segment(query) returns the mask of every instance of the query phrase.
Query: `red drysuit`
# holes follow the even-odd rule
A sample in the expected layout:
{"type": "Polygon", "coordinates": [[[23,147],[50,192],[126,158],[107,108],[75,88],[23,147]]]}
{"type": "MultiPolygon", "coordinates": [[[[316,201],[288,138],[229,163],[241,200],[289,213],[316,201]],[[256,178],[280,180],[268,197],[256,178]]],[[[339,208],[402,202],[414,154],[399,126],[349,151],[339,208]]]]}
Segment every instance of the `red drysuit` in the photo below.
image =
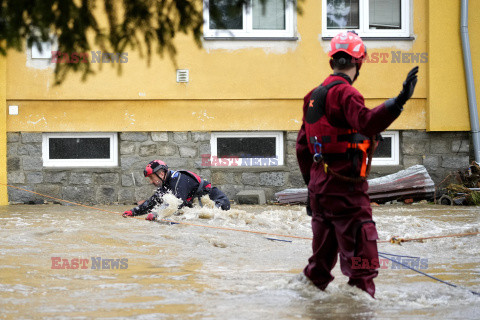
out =
{"type": "MultiPolygon", "coordinates": [[[[311,102],[312,89],[304,98],[302,126],[298,135],[296,148],[298,161],[302,174],[308,185],[310,204],[312,210],[313,254],[304,270],[305,275],[318,287],[323,290],[334,279],[330,272],[337,262],[337,254],[339,253],[342,273],[349,277],[349,284],[361,288],[373,297],[375,292],[375,286],[373,280],[378,274],[377,232],[373,221],[369,197],[367,193],[368,184],[366,181],[354,183],[345,181],[326,173],[323,166],[314,162],[310,146],[311,138],[307,134],[305,116],[311,102]]],[[[331,125],[343,129],[353,129],[370,138],[383,131],[398,117],[402,110],[394,104],[393,98],[373,109],[365,108],[363,96],[351,85],[350,78],[343,74],[330,75],[324,82],[323,86],[339,80],[345,83],[332,87],[328,92],[325,102],[325,117],[331,125]]],[[[333,161],[327,161],[330,169],[343,175],[347,175],[352,171],[353,161],[346,159],[340,159],[333,161]]],[[[321,120],[307,126],[321,125],[321,120]]]]}

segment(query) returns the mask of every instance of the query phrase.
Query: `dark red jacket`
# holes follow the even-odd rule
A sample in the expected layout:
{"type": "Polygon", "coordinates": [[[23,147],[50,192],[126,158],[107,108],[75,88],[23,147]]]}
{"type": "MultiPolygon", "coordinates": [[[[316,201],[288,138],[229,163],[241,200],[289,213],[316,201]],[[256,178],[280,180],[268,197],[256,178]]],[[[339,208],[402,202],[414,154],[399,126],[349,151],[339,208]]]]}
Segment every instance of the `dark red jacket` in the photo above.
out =
{"type": "MultiPolygon", "coordinates": [[[[325,106],[325,113],[329,123],[337,127],[347,128],[351,128],[368,137],[371,137],[383,131],[399,116],[402,110],[396,106],[393,99],[388,100],[380,105],[372,109],[365,107],[363,96],[351,85],[350,78],[343,74],[336,74],[328,76],[322,85],[326,85],[334,81],[342,81],[347,85],[337,85],[330,89],[327,95],[325,106]]],[[[344,196],[348,192],[352,192],[356,191],[366,193],[368,186],[367,182],[361,182],[354,184],[339,179],[325,173],[322,165],[318,165],[313,162],[313,155],[308,148],[309,138],[306,134],[305,129],[305,114],[309,106],[310,98],[313,88],[304,98],[302,125],[298,134],[296,147],[297,157],[301,172],[312,193],[344,196]]],[[[339,160],[329,163],[329,167],[336,172],[351,172],[352,161],[346,160],[339,160]]]]}

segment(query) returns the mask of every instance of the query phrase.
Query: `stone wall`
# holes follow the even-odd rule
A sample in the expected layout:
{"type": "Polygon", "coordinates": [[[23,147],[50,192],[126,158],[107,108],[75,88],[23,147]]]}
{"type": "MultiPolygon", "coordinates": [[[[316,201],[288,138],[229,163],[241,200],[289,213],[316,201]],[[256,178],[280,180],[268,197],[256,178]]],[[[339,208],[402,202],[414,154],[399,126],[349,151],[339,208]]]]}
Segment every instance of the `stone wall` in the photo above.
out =
{"type": "MultiPolygon", "coordinates": [[[[268,200],[273,199],[274,193],[287,188],[305,187],[297,164],[295,150],[296,132],[285,132],[285,165],[274,167],[210,167],[202,163],[202,155],[210,155],[210,132],[135,132],[119,134],[119,166],[114,168],[44,168],[42,162],[42,133],[16,133],[7,133],[8,184],[61,199],[88,204],[130,204],[150,196],[154,189],[143,176],[143,170],[148,162],[154,159],[162,159],[173,169],[185,169],[194,171],[221,189],[233,200],[240,190],[264,190],[268,200]]],[[[372,167],[372,177],[392,173],[415,164],[423,164],[437,184],[452,171],[467,168],[470,161],[470,141],[468,132],[427,133],[420,131],[406,131],[401,133],[401,165],[391,167],[372,167]]],[[[44,199],[40,196],[9,187],[9,202],[14,203],[26,203],[44,199]]]]}
{"type": "Polygon", "coordinates": [[[417,164],[424,165],[436,185],[448,183],[444,179],[451,174],[463,170],[467,169],[473,157],[473,150],[470,144],[470,132],[435,132],[415,131],[404,131],[400,133],[400,164],[396,166],[377,167],[373,166],[369,177],[373,178],[388,174],[394,173],[417,164]]]}
{"type": "Polygon", "coordinates": [[[440,183],[451,173],[467,169],[473,159],[473,147],[470,146],[470,132],[431,132],[427,133],[423,131],[406,131],[402,132],[401,149],[403,152],[403,167],[406,168],[418,164],[423,164],[436,184],[440,183]]]}

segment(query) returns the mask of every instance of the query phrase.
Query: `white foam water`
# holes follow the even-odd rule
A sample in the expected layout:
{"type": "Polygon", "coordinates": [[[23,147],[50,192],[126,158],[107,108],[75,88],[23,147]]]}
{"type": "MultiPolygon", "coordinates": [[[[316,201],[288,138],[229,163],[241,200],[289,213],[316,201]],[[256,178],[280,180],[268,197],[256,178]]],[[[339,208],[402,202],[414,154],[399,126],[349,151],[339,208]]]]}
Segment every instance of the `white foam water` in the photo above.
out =
{"type": "MultiPolygon", "coordinates": [[[[468,290],[480,291],[480,236],[457,237],[408,242],[398,245],[383,242],[378,245],[380,252],[425,259],[422,271],[455,284],[457,289],[388,262],[376,278],[376,300],[358,288],[349,286],[338,265],[331,271],[335,278],[325,291],[318,290],[302,273],[312,250],[310,240],[284,237],[280,235],[312,237],[310,219],[302,206],[234,206],[228,211],[219,210],[209,199],[202,199],[203,207],[176,209],[180,203],[174,196],[165,195],[165,206],[155,209],[160,220],[187,222],[195,225],[155,223],[83,208],[56,205],[14,206],[0,208],[0,307],[5,318],[88,318],[155,319],[159,318],[198,319],[382,319],[479,318],[480,298],[468,290]],[[88,259],[87,267],[74,269],[53,268],[52,257],[64,259],[88,259]],[[128,259],[126,269],[112,268],[110,260],[128,259]],[[107,264],[93,270],[92,258],[100,259],[107,264]],[[239,232],[232,229],[266,232],[272,235],[239,232]],[[212,229],[200,225],[217,227],[212,229]]],[[[479,208],[424,205],[420,206],[382,206],[374,208],[374,217],[381,240],[394,236],[406,238],[423,237],[478,231],[480,221],[479,208]]],[[[125,208],[108,207],[109,211],[123,212],[125,208]]]]}

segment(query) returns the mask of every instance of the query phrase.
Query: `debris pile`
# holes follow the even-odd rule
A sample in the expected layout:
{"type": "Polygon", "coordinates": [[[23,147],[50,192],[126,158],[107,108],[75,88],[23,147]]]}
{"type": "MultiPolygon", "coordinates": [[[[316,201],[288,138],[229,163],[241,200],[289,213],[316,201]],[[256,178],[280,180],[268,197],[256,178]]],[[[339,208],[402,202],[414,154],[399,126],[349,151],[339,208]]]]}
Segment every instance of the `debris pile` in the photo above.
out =
{"type": "MultiPolygon", "coordinates": [[[[409,168],[387,176],[368,180],[369,186],[368,193],[371,199],[378,203],[383,203],[392,200],[405,200],[413,202],[412,200],[433,199],[435,188],[434,182],[429,175],[426,169],[423,165],[416,165],[409,168]]],[[[287,189],[276,193],[275,196],[279,202],[283,204],[306,203],[308,190],[304,188],[302,189],[287,189]]]]}
{"type": "Polygon", "coordinates": [[[440,204],[449,205],[480,205],[480,166],[476,162],[472,162],[468,169],[458,172],[456,176],[456,183],[450,183],[445,189],[444,194],[440,197],[439,202],[440,204]]]}
{"type": "Polygon", "coordinates": [[[368,192],[370,199],[379,202],[385,202],[391,200],[420,200],[433,198],[435,190],[435,184],[429,175],[426,169],[423,165],[416,165],[393,174],[378,178],[368,180],[369,186],[368,192]]]}

